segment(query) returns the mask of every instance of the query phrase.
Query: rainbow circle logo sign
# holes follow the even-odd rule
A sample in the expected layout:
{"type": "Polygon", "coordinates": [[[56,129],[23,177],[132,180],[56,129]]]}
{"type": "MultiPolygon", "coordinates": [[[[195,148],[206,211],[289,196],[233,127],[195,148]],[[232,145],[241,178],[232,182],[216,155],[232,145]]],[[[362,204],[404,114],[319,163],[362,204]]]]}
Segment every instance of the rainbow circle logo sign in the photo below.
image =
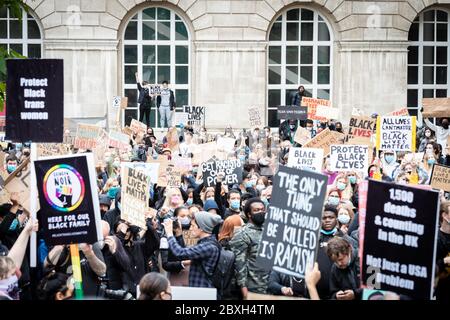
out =
{"type": "Polygon", "coordinates": [[[83,178],[79,172],[72,166],[65,164],[59,164],[50,168],[46,173],[43,180],[43,192],[46,200],[50,206],[57,210],[64,212],[70,212],[78,208],[85,196],[85,183],[83,178]]]}

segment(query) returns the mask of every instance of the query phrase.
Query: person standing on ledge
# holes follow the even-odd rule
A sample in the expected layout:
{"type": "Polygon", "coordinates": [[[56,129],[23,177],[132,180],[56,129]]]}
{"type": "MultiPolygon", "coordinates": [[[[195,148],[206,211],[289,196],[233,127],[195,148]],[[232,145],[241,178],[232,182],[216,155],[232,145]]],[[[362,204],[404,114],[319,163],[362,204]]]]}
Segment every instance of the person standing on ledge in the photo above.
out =
{"type": "Polygon", "coordinates": [[[161,128],[168,128],[171,126],[172,114],[176,107],[174,92],[168,88],[168,81],[164,80],[162,83],[162,87],[161,94],[157,96],[157,107],[159,111],[160,117],[160,124],[161,128]],[[167,122],[167,127],[166,125],[167,122]]]}

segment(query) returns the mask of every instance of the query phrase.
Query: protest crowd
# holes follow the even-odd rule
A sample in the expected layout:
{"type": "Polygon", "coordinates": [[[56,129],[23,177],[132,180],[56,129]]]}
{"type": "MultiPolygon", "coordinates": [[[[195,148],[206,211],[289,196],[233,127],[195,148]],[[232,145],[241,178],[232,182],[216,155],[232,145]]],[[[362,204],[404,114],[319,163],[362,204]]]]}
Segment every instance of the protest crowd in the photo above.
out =
{"type": "MultiPolygon", "coordinates": [[[[374,291],[371,297],[364,297],[364,291],[370,286],[360,263],[364,239],[364,253],[375,242],[361,224],[361,217],[380,198],[368,181],[434,195],[434,206],[412,212],[402,208],[400,216],[429,216],[431,229],[407,229],[417,231],[420,251],[423,237],[429,237],[431,259],[422,278],[430,281],[430,299],[450,302],[450,199],[444,178],[438,177],[443,187],[437,188],[433,178],[438,167],[443,177],[450,172],[449,118],[426,119],[422,125],[415,121],[401,123],[409,131],[401,135],[385,133],[396,123],[383,122],[394,118],[411,119],[407,113],[383,115],[354,114],[350,123],[308,113],[306,118],[284,117],[277,131],[262,124],[254,114],[239,116],[250,118],[251,127],[239,130],[228,127],[222,132],[209,132],[199,118],[177,117],[173,107],[173,93],[157,101],[164,109],[164,119],[173,121],[158,139],[156,130],[136,120],[120,130],[107,132],[101,127],[79,124],[75,135],[65,134],[65,142],[58,144],[36,144],[37,158],[91,154],[94,160],[96,198],[93,204],[101,215],[95,226],[99,233],[91,243],[78,243],[76,254],[69,243],[61,244],[48,243],[46,233],[62,226],[46,218],[46,209],[41,206],[35,219],[29,214],[32,195],[20,189],[20,178],[33,169],[30,161],[31,145],[27,143],[3,144],[3,184],[0,211],[0,300],[59,300],[74,299],[76,290],[74,255],[78,254],[81,271],[81,288],[85,299],[109,299],[170,300],[175,287],[217,288],[217,300],[259,299],[263,294],[278,298],[357,300],[369,299],[414,300],[419,296],[395,290],[374,291]],[[278,211],[282,215],[289,209],[298,229],[287,231],[287,218],[275,218],[278,211]],[[29,239],[34,232],[36,236],[36,267],[31,267],[29,239]],[[319,216],[306,222],[302,220],[307,212],[319,216]],[[279,267],[267,268],[263,260],[279,267]],[[311,187],[298,181],[314,181],[311,187]],[[278,221],[278,234],[275,226],[270,221],[278,221]],[[305,192],[293,193],[295,187],[305,192]]],[[[72,192],[67,183],[59,189],[58,198],[71,202],[72,192]]],[[[302,107],[303,88],[291,98],[294,108],[302,107]]],[[[397,287],[404,289],[418,283],[404,278],[397,287]]],[[[380,277],[378,282],[395,286],[391,276],[380,277]]],[[[376,267],[376,262],[367,254],[363,262],[376,267]]],[[[382,251],[397,245],[385,241],[382,251]]],[[[409,204],[426,200],[417,196],[409,204]]],[[[38,174],[37,184],[43,183],[38,174]]],[[[411,264],[420,264],[412,259],[411,264]]]]}

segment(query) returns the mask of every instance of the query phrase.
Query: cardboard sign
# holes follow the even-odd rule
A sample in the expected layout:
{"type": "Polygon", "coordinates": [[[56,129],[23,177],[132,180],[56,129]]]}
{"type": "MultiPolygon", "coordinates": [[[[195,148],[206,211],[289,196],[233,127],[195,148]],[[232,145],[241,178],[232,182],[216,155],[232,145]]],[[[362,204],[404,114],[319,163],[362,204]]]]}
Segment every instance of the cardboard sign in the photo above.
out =
{"type": "Polygon", "coordinates": [[[278,106],[277,113],[277,119],[280,120],[292,119],[299,120],[306,120],[308,115],[308,110],[306,107],[290,106],[278,106]]]}
{"type": "Polygon", "coordinates": [[[148,85],[149,90],[149,94],[152,95],[160,95],[161,93],[161,86],[157,84],[152,84],[154,85],[148,85]]]}
{"type": "Polygon", "coordinates": [[[233,152],[236,140],[232,138],[224,137],[219,137],[217,141],[217,150],[221,151],[232,152],[233,152]]]}
{"type": "Polygon", "coordinates": [[[399,109],[391,112],[385,115],[386,116],[409,116],[409,113],[407,108],[405,107],[400,109],[399,109]]]}
{"type": "Polygon", "coordinates": [[[368,169],[369,154],[369,150],[368,146],[364,145],[332,145],[330,148],[330,171],[353,171],[366,173],[368,169]]]}
{"type": "MultiPolygon", "coordinates": [[[[6,191],[8,196],[7,201],[8,202],[12,193],[18,193],[20,202],[24,209],[30,212],[30,179],[31,167],[29,158],[25,158],[27,159],[21,163],[14,172],[11,173],[3,183],[4,191],[6,191]]],[[[39,211],[39,204],[37,209],[39,211]]]]}
{"type": "Polygon", "coordinates": [[[267,212],[257,256],[257,264],[267,271],[273,270],[295,277],[304,278],[306,269],[316,261],[319,244],[319,237],[323,205],[326,193],[327,176],[310,171],[305,171],[281,166],[274,178],[272,198],[267,212]]]}
{"type": "Polygon", "coordinates": [[[81,149],[85,149],[85,150],[89,149],[91,150],[97,146],[98,140],[101,135],[103,129],[98,126],[86,124],[77,124],[77,131],[74,143],[74,148],[81,149]]]}
{"type": "Polygon", "coordinates": [[[450,98],[424,98],[422,101],[423,110],[421,115],[425,118],[430,118],[434,117],[439,118],[446,117],[450,117],[450,98]]]}
{"type": "Polygon", "coordinates": [[[180,169],[182,171],[188,171],[192,170],[192,159],[190,158],[177,157],[179,156],[172,158],[172,162],[176,168],[180,169]]]}
{"type": "Polygon", "coordinates": [[[319,104],[316,108],[316,116],[318,117],[322,117],[328,119],[339,119],[339,109],[320,105],[319,104]]]}
{"type": "Polygon", "coordinates": [[[89,153],[65,156],[51,157],[33,162],[35,171],[41,211],[39,224],[43,231],[43,235],[47,245],[59,245],[81,243],[92,244],[103,239],[101,228],[99,200],[97,192],[96,177],[93,155],[89,153]]]}
{"type": "Polygon", "coordinates": [[[114,130],[110,130],[109,133],[108,145],[111,147],[116,148],[120,150],[127,150],[131,147],[130,144],[130,137],[127,135],[123,133],[114,130]]]}
{"type": "Polygon", "coordinates": [[[330,152],[330,146],[334,144],[340,144],[341,142],[339,138],[335,135],[335,131],[331,131],[327,128],[321,132],[312,139],[307,142],[307,143],[302,146],[305,148],[320,148],[324,150],[324,156],[327,156],[330,152]]]}
{"type": "Polygon", "coordinates": [[[6,125],[5,136],[6,140],[22,142],[26,141],[41,142],[50,142],[59,143],[63,142],[64,110],[64,87],[63,60],[55,59],[6,59],[7,68],[6,99],[6,125]]]}
{"type": "Polygon", "coordinates": [[[316,171],[317,172],[321,172],[323,163],[323,149],[307,148],[296,148],[292,147],[289,149],[289,153],[287,166],[293,168],[316,171]]]}
{"type": "Polygon", "coordinates": [[[435,189],[441,190],[439,189],[441,189],[447,192],[450,192],[450,167],[437,164],[434,164],[431,176],[430,185],[435,189]]]}
{"type": "Polygon", "coordinates": [[[134,225],[146,230],[145,213],[147,206],[148,208],[149,189],[150,177],[146,175],[143,170],[131,168],[122,163],[121,170],[122,185],[121,192],[121,218],[133,225],[134,225]]]}
{"type": "Polygon", "coordinates": [[[362,286],[370,286],[377,285],[377,289],[391,291],[409,296],[414,299],[432,299],[434,276],[435,271],[437,231],[439,212],[439,192],[371,180],[369,184],[362,259],[362,286]]]}
{"type": "Polygon", "coordinates": [[[351,116],[349,124],[348,135],[355,137],[366,137],[370,138],[375,129],[376,121],[376,120],[368,117],[358,116],[351,116]]]}
{"type": "Polygon", "coordinates": [[[216,142],[210,142],[208,143],[191,146],[191,150],[193,154],[193,156],[192,161],[193,165],[199,165],[202,163],[207,161],[216,155],[217,147],[217,146],[216,142]]]}
{"type": "Polygon", "coordinates": [[[175,168],[173,165],[169,165],[166,169],[167,179],[167,187],[170,188],[179,188],[181,185],[181,178],[182,172],[179,168],[175,168]]]}
{"type": "Polygon", "coordinates": [[[330,101],[329,100],[321,99],[306,97],[302,97],[301,105],[304,106],[308,107],[308,119],[322,121],[326,121],[327,119],[328,118],[317,116],[316,114],[317,106],[323,106],[330,107],[331,105],[330,101]]]}
{"type": "Polygon", "coordinates": [[[199,239],[200,238],[196,237],[192,234],[192,230],[183,230],[182,233],[184,242],[186,247],[191,247],[196,245],[199,239]]]}
{"type": "Polygon", "coordinates": [[[249,119],[249,125],[251,129],[260,128],[260,129],[264,126],[260,110],[258,107],[252,107],[248,109],[249,119]]]}
{"type": "Polygon", "coordinates": [[[416,117],[378,117],[377,122],[377,150],[407,151],[415,152],[416,146],[415,147],[416,139],[416,117]]]}
{"type": "Polygon", "coordinates": [[[183,112],[187,113],[188,114],[188,118],[187,125],[192,126],[203,126],[205,122],[205,107],[195,106],[185,106],[187,105],[183,106],[183,112]]]}
{"type": "Polygon", "coordinates": [[[205,187],[215,186],[217,181],[217,175],[220,173],[224,173],[225,175],[222,181],[223,184],[238,184],[242,182],[242,178],[243,170],[242,164],[240,160],[218,160],[214,157],[207,162],[202,163],[199,169],[203,174],[203,179],[205,187]]]}
{"type": "Polygon", "coordinates": [[[143,123],[136,120],[137,119],[132,119],[131,123],[130,124],[130,128],[131,130],[134,134],[143,135],[146,133],[147,129],[147,125],[143,123]]]}
{"type": "Polygon", "coordinates": [[[143,171],[149,178],[149,182],[152,183],[157,183],[159,174],[159,169],[160,163],[154,163],[134,162],[122,162],[123,165],[130,168],[143,171]]]}
{"type": "Polygon", "coordinates": [[[299,126],[294,137],[294,141],[301,145],[303,145],[307,143],[310,139],[311,137],[311,133],[306,129],[300,126],[299,126]]]}
{"type": "Polygon", "coordinates": [[[158,166],[158,174],[157,185],[160,187],[166,187],[167,185],[167,168],[169,164],[169,161],[166,156],[160,155],[158,159],[154,159],[150,158],[146,162],[152,164],[157,164],[158,166]]]}
{"type": "Polygon", "coordinates": [[[44,157],[61,155],[65,155],[70,153],[70,146],[66,144],[48,143],[43,143],[41,144],[37,144],[37,157],[39,158],[44,157]]]}

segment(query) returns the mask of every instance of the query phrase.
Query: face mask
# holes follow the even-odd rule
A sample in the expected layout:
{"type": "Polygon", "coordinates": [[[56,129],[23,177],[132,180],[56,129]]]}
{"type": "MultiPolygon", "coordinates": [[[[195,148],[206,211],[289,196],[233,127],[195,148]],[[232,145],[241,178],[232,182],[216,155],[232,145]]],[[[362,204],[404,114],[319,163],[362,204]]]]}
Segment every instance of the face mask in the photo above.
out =
{"type": "Polygon", "coordinates": [[[446,123],[442,123],[442,127],[445,129],[448,129],[449,127],[449,123],[445,122],[446,123]]]}
{"type": "Polygon", "coordinates": [[[230,203],[230,208],[233,210],[239,210],[240,208],[240,200],[232,200],[230,203]]]}
{"type": "Polygon", "coordinates": [[[190,206],[193,204],[193,199],[191,198],[189,198],[186,202],[187,205],[190,206]]]}
{"type": "Polygon", "coordinates": [[[256,182],[254,181],[249,181],[247,182],[246,183],[246,188],[253,188],[255,186],[256,182]]]}
{"type": "Polygon", "coordinates": [[[17,167],[16,165],[7,165],[7,169],[8,173],[11,173],[15,171],[17,167]]]}
{"type": "Polygon", "coordinates": [[[174,203],[175,204],[179,202],[180,196],[176,195],[173,195],[171,198],[171,203],[174,203]]]}
{"type": "Polygon", "coordinates": [[[394,156],[392,155],[386,155],[385,157],[385,161],[389,164],[393,162],[394,158],[394,156]]]}
{"type": "Polygon", "coordinates": [[[329,231],[327,231],[323,229],[321,229],[321,233],[325,235],[330,235],[334,234],[337,230],[336,226],[335,228],[329,231]]]}
{"type": "Polygon", "coordinates": [[[261,213],[256,213],[251,216],[253,222],[256,226],[260,226],[264,223],[265,219],[265,212],[259,212],[261,213]]]}
{"type": "Polygon", "coordinates": [[[117,193],[119,189],[119,187],[111,187],[108,191],[108,197],[111,199],[115,199],[117,193]]]}
{"type": "Polygon", "coordinates": [[[430,137],[431,135],[431,133],[427,132],[426,134],[425,132],[425,137],[430,137]]]}
{"type": "Polygon", "coordinates": [[[336,197],[329,197],[328,199],[328,203],[331,205],[336,206],[339,204],[340,199],[336,197]]]}
{"type": "Polygon", "coordinates": [[[341,132],[342,132],[342,128],[338,127],[340,128],[336,128],[336,131],[341,132]]]}
{"type": "Polygon", "coordinates": [[[356,184],[356,183],[357,180],[355,176],[351,176],[350,175],[349,180],[351,184],[356,184]]]}
{"type": "Polygon", "coordinates": [[[313,129],[313,127],[307,127],[305,128],[309,131],[312,131],[313,129]]]}
{"type": "Polygon", "coordinates": [[[341,182],[338,182],[337,184],[337,188],[342,191],[343,190],[345,190],[346,186],[346,184],[341,182]]]}
{"type": "Polygon", "coordinates": [[[100,210],[101,216],[103,218],[107,211],[105,210],[100,210]]]}
{"type": "Polygon", "coordinates": [[[120,162],[118,161],[114,161],[113,164],[114,169],[115,168],[119,168],[120,166],[120,162]]]}
{"type": "Polygon", "coordinates": [[[256,188],[257,190],[261,192],[261,191],[265,189],[265,185],[257,185],[256,188]]]}
{"type": "Polygon", "coordinates": [[[266,209],[269,205],[269,201],[265,198],[261,198],[261,200],[264,202],[266,209]]]}
{"type": "Polygon", "coordinates": [[[435,163],[435,159],[428,159],[427,161],[429,165],[434,165],[435,163]]]}
{"type": "Polygon", "coordinates": [[[191,221],[190,220],[187,216],[186,217],[180,218],[179,219],[180,224],[183,226],[190,226],[191,221]]]}
{"type": "Polygon", "coordinates": [[[16,151],[17,150],[21,150],[23,146],[21,143],[17,143],[15,146],[16,151]]]}
{"type": "Polygon", "coordinates": [[[0,280],[0,291],[5,292],[6,292],[8,296],[14,300],[19,300],[19,294],[20,290],[18,284],[18,279],[17,275],[14,275],[10,277],[2,280],[0,280]]]}
{"type": "Polygon", "coordinates": [[[291,125],[289,126],[292,131],[295,127],[295,125],[291,125]]]}
{"type": "Polygon", "coordinates": [[[241,155],[240,154],[239,159],[241,162],[245,162],[245,157],[246,159],[245,155],[241,155]]]}
{"type": "Polygon", "coordinates": [[[350,221],[350,216],[345,214],[341,215],[338,216],[338,221],[342,224],[348,224],[350,221]]]}

